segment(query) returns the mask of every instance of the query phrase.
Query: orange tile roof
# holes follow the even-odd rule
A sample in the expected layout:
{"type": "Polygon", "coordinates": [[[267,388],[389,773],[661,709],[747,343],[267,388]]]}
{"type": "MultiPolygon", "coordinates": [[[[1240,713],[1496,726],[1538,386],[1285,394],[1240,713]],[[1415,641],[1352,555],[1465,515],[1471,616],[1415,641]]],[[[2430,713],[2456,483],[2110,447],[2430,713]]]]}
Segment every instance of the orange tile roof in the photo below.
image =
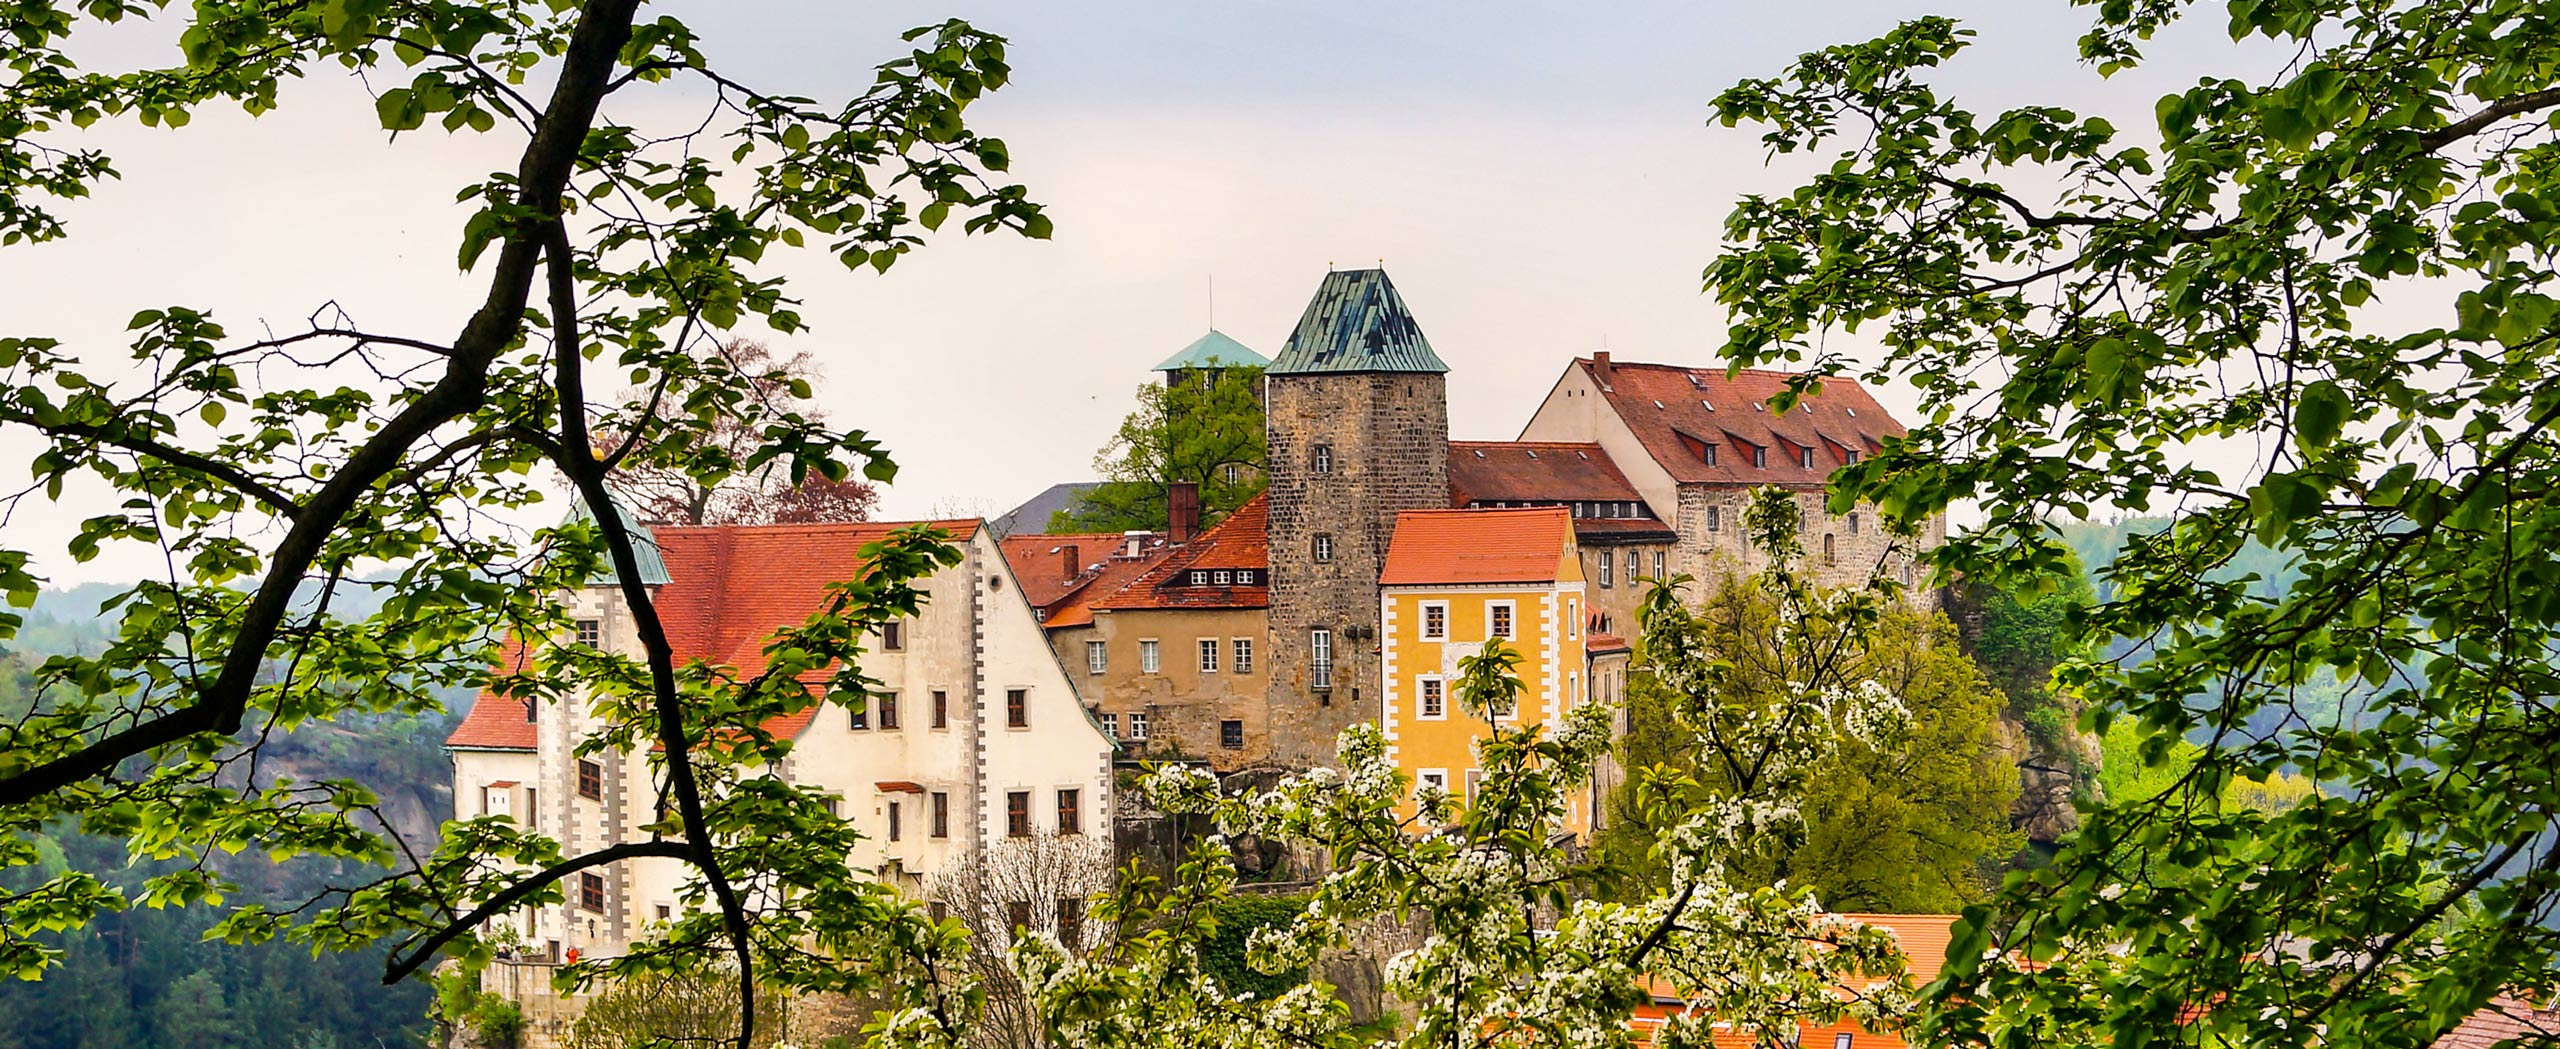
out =
{"type": "Polygon", "coordinates": [[[1173,554],[1154,563],[1148,570],[1116,592],[1090,604],[1094,610],[1113,611],[1198,608],[1219,609],[1249,609],[1269,606],[1267,580],[1252,586],[1185,586],[1183,573],[1190,570],[1245,569],[1268,572],[1268,494],[1258,494],[1190,543],[1175,549],[1173,554]]]}
{"type": "Polygon", "coordinates": [[[1641,496],[1611,458],[1596,443],[1452,441],[1447,456],[1451,506],[1464,507],[1480,502],[1641,501],[1641,496]]]}
{"type": "MultiPolygon", "coordinates": [[[[1942,971],[1956,915],[1841,913],[1838,917],[1887,930],[1894,935],[1907,962],[1908,979],[1913,988],[1928,984],[1942,971]]],[[[1907,1044],[1893,1033],[1870,1031],[1845,1021],[1821,1027],[1804,1026],[1797,1043],[1807,1047],[1831,1047],[1837,1034],[1851,1034],[1856,1049],[1900,1049],[1907,1044]]],[[[1687,1004],[1674,988],[1656,983],[1653,1003],[1638,1008],[1632,1024],[1639,1044],[1652,1044],[1654,1028],[1687,1004]]],[[[1757,1044],[1750,1033],[1720,1026],[1710,1033],[1716,1049],[1751,1049],[1757,1044]]]]}
{"type": "Polygon", "coordinates": [[[2433,1043],[2434,1049],[2488,1049],[2503,1042],[2515,1041],[2519,1044],[2537,1044],[2537,1040],[2560,1039],[2560,1007],[2538,1008],[2517,999],[2500,997],[2465,1019],[2460,1024],[2433,1043]]]}
{"type": "Polygon", "coordinates": [[[1631,651],[1631,644],[1625,639],[1615,635],[1597,631],[1591,631],[1586,633],[1585,644],[1587,654],[1601,654],[1631,651]]]}
{"type": "Polygon", "coordinates": [[[1399,513],[1380,581],[1381,585],[1467,584],[1555,581],[1571,540],[1571,516],[1564,506],[1510,509],[1416,510],[1399,513]]]}
{"type": "MultiPolygon", "coordinates": [[[[492,690],[482,689],[463,719],[449,735],[446,746],[456,749],[533,751],[538,747],[537,725],[528,717],[528,700],[499,695],[492,690]]],[[[492,671],[500,675],[522,672],[529,661],[529,653],[518,640],[510,638],[501,646],[492,671]]]]}
{"type": "Polygon", "coordinates": [[[1776,484],[1802,488],[1821,486],[1849,454],[1866,455],[1878,449],[1882,440],[1906,432],[1862,386],[1847,378],[1824,379],[1822,392],[1781,416],[1764,403],[1783,389],[1789,373],[1746,369],[1728,378],[1723,369],[1613,362],[1605,379],[1594,372],[1591,358],[1576,358],[1575,365],[1590,374],[1617,413],[1653,457],[1677,482],[1749,485],[1776,484]],[[1750,448],[1754,445],[1767,449],[1767,467],[1754,467],[1750,448]],[[1797,455],[1802,448],[1814,451],[1814,467],[1805,469],[1797,455]],[[1698,448],[1716,446],[1716,464],[1709,465],[1698,448]]]}
{"type": "Polygon", "coordinates": [[[1110,533],[1011,536],[1001,541],[1004,553],[1027,599],[1040,611],[1043,625],[1052,629],[1090,624],[1094,603],[1111,597],[1166,558],[1180,552],[1159,536],[1153,536],[1137,557],[1124,556],[1126,536],[1110,533]],[[1064,572],[1064,549],[1073,545],[1082,568],[1073,578],[1064,572]]]}
{"type": "MultiPolygon", "coordinates": [[[[824,604],[828,584],[856,578],[867,564],[861,548],[920,522],[948,533],[956,543],[972,540],[980,523],[974,519],[937,521],[708,526],[652,526],[671,581],[655,593],[655,606],[678,664],[700,661],[752,676],[765,668],[764,645],[778,630],[800,624],[824,604]]],[[[534,733],[521,702],[485,692],[446,744],[461,749],[534,749],[534,733]]],[[[795,738],[817,715],[816,707],[769,721],[763,728],[781,738],[795,738]]],[[[523,647],[511,641],[507,650],[521,666],[523,647]]]]}

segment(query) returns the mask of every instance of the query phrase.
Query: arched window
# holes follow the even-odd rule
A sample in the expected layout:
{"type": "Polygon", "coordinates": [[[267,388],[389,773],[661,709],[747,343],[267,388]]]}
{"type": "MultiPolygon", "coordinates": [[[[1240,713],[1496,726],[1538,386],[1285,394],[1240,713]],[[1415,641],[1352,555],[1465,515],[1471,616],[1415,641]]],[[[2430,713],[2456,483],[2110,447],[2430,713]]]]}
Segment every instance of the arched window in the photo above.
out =
{"type": "Polygon", "coordinates": [[[1826,564],[1836,563],[1835,536],[1830,533],[1825,533],[1823,537],[1823,557],[1826,564]]]}

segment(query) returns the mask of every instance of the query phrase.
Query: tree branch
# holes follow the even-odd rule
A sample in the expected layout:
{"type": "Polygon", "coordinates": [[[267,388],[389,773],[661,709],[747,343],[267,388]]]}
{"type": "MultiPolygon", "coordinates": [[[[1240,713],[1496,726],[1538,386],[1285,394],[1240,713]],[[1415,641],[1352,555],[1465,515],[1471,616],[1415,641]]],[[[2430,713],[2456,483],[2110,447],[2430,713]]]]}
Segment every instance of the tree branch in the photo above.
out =
{"type": "Polygon", "coordinates": [[[396,984],[435,958],[437,952],[452,940],[512,908],[519,901],[546,886],[579,871],[632,858],[657,857],[692,860],[691,850],[683,843],[653,840],[616,845],[555,864],[520,880],[481,903],[471,911],[452,920],[422,940],[409,940],[395,946],[386,961],[384,985],[396,984]]]}

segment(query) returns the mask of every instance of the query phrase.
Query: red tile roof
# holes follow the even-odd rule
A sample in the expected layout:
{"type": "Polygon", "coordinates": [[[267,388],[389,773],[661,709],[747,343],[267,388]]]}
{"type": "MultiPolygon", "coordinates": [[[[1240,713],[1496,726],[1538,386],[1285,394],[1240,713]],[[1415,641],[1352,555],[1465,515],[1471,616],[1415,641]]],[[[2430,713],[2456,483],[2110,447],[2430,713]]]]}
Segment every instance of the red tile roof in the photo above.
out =
{"type": "Polygon", "coordinates": [[[1571,516],[1563,506],[1513,509],[1419,510],[1399,513],[1380,582],[1389,585],[1550,582],[1556,579],[1571,540],[1571,516]]]}
{"type": "MultiPolygon", "coordinates": [[[[828,584],[856,578],[868,563],[861,549],[917,522],[866,522],[793,525],[653,526],[654,535],[671,578],[655,595],[655,605],[678,664],[701,661],[751,675],[764,670],[763,646],[778,630],[799,624],[823,605],[828,584]]],[[[533,726],[523,720],[523,702],[485,692],[446,744],[459,749],[535,749],[533,726]]],[[[767,722],[764,729],[782,738],[794,738],[814,720],[817,707],[767,722]]],[[[920,522],[948,533],[956,543],[972,540],[980,523],[975,519],[920,522]]],[[[523,647],[510,642],[507,656],[521,664],[523,647]]]]}
{"type": "Polygon", "coordinates": [[[2464,1020],[2434,1043],[2435,1049],[2487,1049],[2510,1041],[2528,1045],[2560,1038],[2560,1007],[2536,1008],[2529,1003],[2510,998],[2499,998],[2464,1020]]]}
{"type": "MultiPolygon", "coordinates": [[[[528,717],[528,702],[520,698],[499,695],[485,688],[475,699],[471,708],[449,736],[446,745],[454,749],[532,751],[538,748],[537,726],[528,717]]],[[[525,669],[530,656],[521,643],[511,638],[501,647],[492,672],[501,675],[519,673],[525,669]]]]}
{"type": "Polygon", "coordinates": [[[1728,377],[1723,369],[1613,362],[1606,376],[1595,373],[1591,358],[1577,358],[1575,365],[1591,375],[1613,408],[1657,462],[1678,482],[1817,487],[1851,455],[1866,455],[1878,449],[1883,440],[1906,432],[1861,385],[1846,378],[1825,379],[1822,391],[1781,416],[1764,403],[1784,388],[1788,373],[1747,369],[1728,377]],[[1753,466],[1752,446],[1767,450],[1765,469],[1753,466]],[[1712,445],[1716,451],[1716,464],[1708,465],[1701,449],[1712,445]],[[1801,466],[1800,451],[1814,452],[1813,468],[1801,466]]]}
{"type": "Polygon", "coordinates": [[[1267,575],[1261,576],[1263,583],[1250,586],[1190,586],[1183,574],[1190,570],[1247,569],[1268,573],[1268,519],[1267,494],[1258,494],[1200,536],[1159,561],[1133,581],[1091,605],[1095,610],[1114,611],[1197,608],[1216,609],[1250,609],[1268,607],[1267,575]]]}
{"type": "Polygon", "coordinates": [[[1151,538],[1138,557],[1122,556],[1128,539],[1115,533],[1081,533],[1075,534],[1009,536],[1002,541],[1003,552],[1027,599],[1040,611],[1044,627],[1058,628],[1090,624],[1093,604],[1114,595],[1165,558],[1179,552],[1159,535],[1151,538]],[[1065,547],[1074,546],[1082,569],[1071,579],[1064,572],[1065,547]]]}
{"type": "MultiPolygon", "coordinates": [[[[1888,930],[1894,935],[1907,962],[1909,983],[1915,988],[1934,980],[1943,967],[1956,916],[1948,915],[1846,913],[1836,916],[1888,930]]],[[[1900,1049],[1907,1044],[1896,1032],[1872,1032],[1846,1020],[1823,1026],[1803,1025],[1793,1042],[1809,1048],[1834,1046],[1838,1034],[1852,1034],[1852,1045],[1860,1049],[1900,1049]]],[[[1652,984],[1653,1002],[1638,1006],[1631,1025],[1637,1044],[1652,1045],[1656,1029],[1666,1018],[1686,1007],[1686,1000],[1673,986],[1657,981],[1652,984]]],[[[1719,1024],[1709,1033],[1715,1049],[1757,1049],[1754,1033],[1719,1024]]]]}
{"type": "Polygon", "coordinates": [[[1631,651],[1631,644],[1625,639],[1612,634],[1596,631],[1591,631],[1586,633],[1585,644],[1587,654],[1601,654],[1631,651]]]}
{"type": "Polygon", "coordinates": [[[1595,443],[1551,442],[1452,442],[1447,459],[1452,506],[1465,507],[1476,503],[1608,501],[1641,501],[1641,496],[1610,457],[1595,443]]]}

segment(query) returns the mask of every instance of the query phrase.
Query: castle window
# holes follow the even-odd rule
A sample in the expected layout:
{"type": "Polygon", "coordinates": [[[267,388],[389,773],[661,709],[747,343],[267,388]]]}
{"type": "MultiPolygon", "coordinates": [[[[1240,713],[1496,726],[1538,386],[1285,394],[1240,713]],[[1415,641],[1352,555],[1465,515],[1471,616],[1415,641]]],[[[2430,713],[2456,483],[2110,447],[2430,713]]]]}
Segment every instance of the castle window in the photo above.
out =
{"type": "Polygon", "coordinates": [[[1080,789],[1060,789],[1056,793],[1057,834],[1072,835],[1081,833],[1080,789]]]}
{"type": "Polygon", "coordinates": [[[1607,550],[1603,550],[1598,553],[1597,563],[1598,567],[1598,583],[1601,588],[1614,588],[1614,552],[1607,550]]]}
{"type": "Polygon", "coordinates": [[[1333,558],[1333,539],[1331,535],[1321,533],[1314,536],[1312,542],[1312,559],[1317,563],[1330,563],[1333,558]]]}
{"type": "Polygon", "coordinates": [[[1012,901],[1007,903],[1008,927],[1017,934],[1028,930],[1031,922],[1031,909],[1028,901],[1012,901]]]}
{"type": "Polygon", "coordinates": [[[950,834],[949,825],[950,804],[948,792],[935,792],[930,795],[930,833],[933,838],[948,838],[950,834]]]}
{"type": "Polygon", "coordinates": [[[586,910],[600,912],[606,909],[605,881],[602,876],[592,873],[581,873],[579,879],[581,907],[586,910]]]}
{"type": "Polygon", "coordinates": [[[1248,638],[1237,638],[1232,640],[1232,671],[1237,674],[1249,674],[1253,672],[1253,641],[1248,638]]]}
{"type": "Polygon", "coordinates": [[[1799,449],[1798,456],[1802,469],[1814,469],[1814,450],[1809,447],[1799,449]]]}
{"type": "Polygon", "coordinates": [[[879,696],[879,727],[884,730],[896,730],[900,728],[899,695],[895,692],[889,692],[879,696]]]}
{"type": "Polygon", "coordinates": [[[893,800],[887,803],[886,811],[887,821],[887,840],[894,842],[902,839],[902,811],[900,802],[893,800]]]}
{"type": "Polygon", "coordinates": [[[1089,673],[1097,675],[1107,672],[1107,644],[1102,641],[1088,641],[1086,645],[1089,673]]]}
{"type": "Polygon", "coordinates": [[[1007,792],[1007,831],[1009,837],[1027,837],[1031,836],[1030,805],[1030,793],[1026,791],[1007,792]]]}
{"type": "Polygon", "coordinates": [[[1426,602],[1421,605],[1422,629],[1421,636],[1423,640],[1445,640],[1448,635],[1448,607],[1446,602],[1426,602]]]}
{"type": "Polygon", "coordinates": [[[1144,741],[1150,738],[1149,715],[1139,712],[1131,712],[1128,716],[1129,733],[1128,738],[1133,741],[1144,741]]]}
{"type": "Polygon", "coordinates": [[[1011,728],[1027,728],[1027,689],[1008,689],[1007,694],[1007,725],[1011,728]]]}
{"type": "Polygon", "coordinates": [[[1242,749],[1244,745],[1244,729],[1242,720],[1227,719],[1220,722],[1221,745],[1225,749],[1242,749]]]}
{"type": "Polygon", "coordinates": [[[1241,483],[1241,465],[1230,463],[1223,466],[1223,477],[1226,484],[1233,485],[1241,483]]]}
{"type": "Polygon", "coordinates": [[[577,791],[579,796],[592,800],[600,800],[602,767],[598,762],[581,759],[577,765],[577,791]]]}
{"type": "Polygon", "coordinates": [[[1310,633],[1310,648],[1309,671],[1310,687],[1317,690],[1329,690],[1332,686],[1333,653],[1332,648],[1332,632],[1326,628],[1314,628],[1310,633]]]}
{"type": "Polygon", "coordinates": [[[1106,712],[1098,715],[1099,720],[1107,735],[1116,740],[1121,738],[1119,727],[1119,714],[1106,712]]]}
{"type": "Polygon", "coordinates": [[[1071,950],[1080,950],[1082,946],[1082,922],[1084,901],[1077,897],[1059,897],[1056,901],[1057,935],[1061,944],[1071,950]]]}
{"type": "Polygon", "coordinates": [[[947,692],[935,689],[932,693],[932,728],[943,729],[948,727],[948,701],[947,692]]]}
{"type": "Polygon", "coordinates": [[[1652,577],[1658,583],[1667,579],[1666,562],[1666,557],[1664,552],[1657,550],[1653,555],[1652,564],[1653,568],[1652,577]]]}
{"type": "Polygon", "coordinates": [[[525,720],[527,724],[538,723],[538,700],[525,700],[525,720]]]}
{"type": "Polygon", "coordinates": [[[1708,506],[1705,510],[1705,526],[1707,531],[1711,533],[1721,531],[1721,520],[1720,507],[1714,506],[1708,506]]]}
{"type": "Polygon", "coordinates": [[[1853,512],[1846,516],[1846,529],[1849,534],[1854,535],[1858,534],[1860,530],[1859,514],[1853,512]]]}
{"type": "Polygon", "coordinates": [[[601,642],[601,621],[596,619],[578,619],[575,624],[575,639],[578,644],[590,648],[599,647],[601,642]]]}
{"type": "Polygon", "coordinates": [[[866,730],[870,727],[868,701],[867,697],[857,697],[849,701],[849,716],[848,727],[853,730],[866,730]]]}
{"type": "Polygon", "coordinates": [[[881,629],[882,647],[883,651],[903,651],[905,647],[904,639],[903,620],[892,620],[882,623],[881,629]]]}
{"type": "Polygon", "coordinates": [[[1488,638],[1498,638],[1504,640],[1516,640],[1516,635],[1514,618],[1515,606],[1513,602],[1507,601],[1487,603],[1488,638]]]}
{"type": "Polygon", "coordinates": [[[1152,674],[1160,671],[1159,643],[1151,638],[1139,641],[1141,672],[1152,674]]]}
{"type": "MultiPolygon", "coordinates": [[[[1568,639],[1579,639],[1581,626],[1578,601],[1568,598],[1566,622],[1568,639]]],[[[1630,554],[1630,566],[1634,564],[1634,555],[1630,554]]]]}
{"type": "Polygon", "coordinates": [[[1227,586],[1231,584],[1232,577],[1230,572],[1225,570],[1219,570],[1212,573],[1214,586],[1227,586]]]}
{"type": "Polygon", "coordinates": [[[1313,445],[1310,454],[1310,468],[1312,473],[1319,475],[1327,475],[1332,472],[1334,463],[1333,451],[1328,443],[1313,445]]]}
{"type": "Polygon", "coordinates": [[[1761,446],[1753,445],[1752,449],[1753,467],[1765,470],[1767,461],[1766,448],[1761,446]]]}
{"type": "Polygon", "coordinates": [[[1203,586],[1208,585],[1210,576],[1207,571],[1195,570],[1188,573],[1188,580],[1190,586],[1203,586]]]}
{"type": "Polygon", "coordinates": [[[1424,676],[1417,680],[1418,694],[1417,717],[1423,720],[1437,720],[1446,718],[1445,681],[1437,676],[1424,676]]]}
{"type": "Polygon", "coordinates": [[[1835,537],[1830,533],[1825,533],[1823,537],[1823,557],[1826,564],[1836,564],[1835,537]]]}
{"type": "Polygon", "coordinates": [[[1216,639],[1197,639],[1199,673],[1212,674],[1219,672],[1220,644],[1216,639]]]}

